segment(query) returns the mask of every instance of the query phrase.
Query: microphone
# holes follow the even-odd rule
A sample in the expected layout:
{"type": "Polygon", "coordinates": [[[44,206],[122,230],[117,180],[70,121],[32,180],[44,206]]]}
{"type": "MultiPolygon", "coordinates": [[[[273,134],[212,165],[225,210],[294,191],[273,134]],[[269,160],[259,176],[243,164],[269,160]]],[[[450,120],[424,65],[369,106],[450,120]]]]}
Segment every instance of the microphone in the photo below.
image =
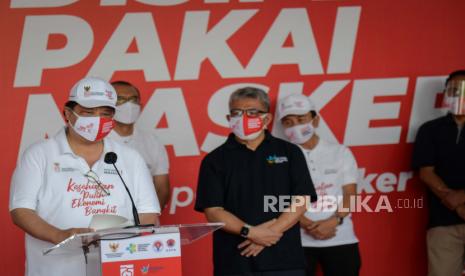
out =
{"type": "Polygon", "coordinates": [[[139,226],[140,224],[139,215],[132,196],[125,182],[115,164],[117,160],[117,154],[113,152],[109,152],[105,154],[104,158],[104,162],[108,164],[112,164],[115,169],[125,188],[128,194],[131,201],[132,207],[132,211],[134,219],[135,226],[139,226]]]}
{"type": "Polygon", "coordinates": [[[105,154],[104,158],[104,162],[108,164],[115,164],[117,160],[117,154],[113,152],[109,152],[105,154]]]}

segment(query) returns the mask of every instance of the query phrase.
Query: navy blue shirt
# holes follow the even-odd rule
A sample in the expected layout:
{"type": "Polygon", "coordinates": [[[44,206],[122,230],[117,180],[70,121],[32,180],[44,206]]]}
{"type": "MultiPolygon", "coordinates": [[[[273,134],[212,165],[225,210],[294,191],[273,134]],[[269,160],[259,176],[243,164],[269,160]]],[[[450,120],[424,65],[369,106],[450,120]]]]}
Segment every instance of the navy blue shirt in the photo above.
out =
{"type": "MultiPolygon", "coordinates": [[[[207,155],[203,159],[199,174],[195,210],[202,212],[205,208],[214,207],[222,207],[250,225],[257,225],[280,216],[279,212],[265,212],[265,195],[276,196],[309,195],[315,201],[316,195],[306,162],[302,152],[298,146],[274,137],[268,132],[266,132],[265,140],[253,151],[237,141],[232,133],[225,143],[207,155]]],[[[267,247],[256,257],[242,257],[237,246],[245,240],[241,236],[228,233],[224,231],[216,231],[213,236],[213,254],[215,275],[220,274],[233,274],[273,270],[303,269],[305,265],[304,256],[301,244],[299,225],[297,224],[285,232],[279,242],[271,247],[267,247]]]]}
{"type": "MultiPolygon", "coordinates": [[[[447,187],[457,190],[460,189],[465,189],[465,137],[464,130],[460,130],[452,115],[447,115],[424,123],[420,128],[417,135],[414,147],[412,165],[415,170],[425,167],[433,167],[436,174],[443,180],[447,187]]],[[[429,209],[429,227],[453,225],[465,223],[455,212],[450,210],[442,204],[440,199],[428,189],[429,209]]]]}

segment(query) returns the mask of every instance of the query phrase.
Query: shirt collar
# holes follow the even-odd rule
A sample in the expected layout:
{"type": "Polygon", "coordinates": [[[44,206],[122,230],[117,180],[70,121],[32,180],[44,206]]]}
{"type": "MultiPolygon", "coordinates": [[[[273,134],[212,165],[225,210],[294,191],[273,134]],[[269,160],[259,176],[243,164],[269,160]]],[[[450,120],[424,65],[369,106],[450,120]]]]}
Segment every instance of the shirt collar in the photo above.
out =
{"type": "Polygon", "coordinates": [[[59,148],[60,154],[70,154],[74,155],[74,154],[69,145],[69,142],[68,142],[66,133],[67,127],[62,127],[54,137],[57,143],[59,148]]]}
{"type": "MultiPolygon", "coordinates": [[[[234,133],[230,133],[228,136],[228,137],[225,144],[226,146],[227,147],[232,149],[233,148],[240,148],[247,147],[243,144],[242,144],[235,139],[235,137],[234,133]]],[[[259,146],[263,144],[264,143],[268,143],[274,138],[268,130],[265,130],[265,137],[261,144],[259,146]]]]}
{"type": "Polygon", "coordinates": [[[324,149],[328,144],[329,143],[319,137],[318,143],[316,145],[313,149],[309,149],[305,148],[300,145],[298,145],[304,152],[313,153],[321,151],[319,150],[324,150],[324,149]]]}
{"type": "Polygon", "coordinates": [[[136,132],[136,128],[131,135],[127,136],[122,136],[113,129],[108,135],[107,137],[116,140],[116,141],[121,143],[126,144],[130,142],[134,139],[136,132]]]}

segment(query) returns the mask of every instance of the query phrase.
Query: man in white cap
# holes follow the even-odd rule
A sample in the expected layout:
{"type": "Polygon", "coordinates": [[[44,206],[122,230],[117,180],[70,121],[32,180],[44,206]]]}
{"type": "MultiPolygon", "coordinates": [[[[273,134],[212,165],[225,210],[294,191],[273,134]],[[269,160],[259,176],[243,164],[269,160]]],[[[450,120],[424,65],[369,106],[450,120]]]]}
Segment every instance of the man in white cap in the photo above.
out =
{"type": "Polygon", "coordinates": [[[136,127],[135,124],[140,114],[141,108],[140,93],[137,87],[130,83],[125,81],[116,81],[111,83],[117,94],[116,110],[114,118],[115,126],[109,137],[134,149],[143,157],[151,173],[160,204],[162,210],[168,202],[170,195],[169,170],[169,159],[165,147],[158,139],[153,130],[136,127]]]}
{"type": "Polygon", "coordinates": [[[299,94],[287,96],[279,102],[278,109],[278,114],[284,129],[285,134],[290,141],[300,146],[305,156],[308,168],[318,196],[318,201],[312,205],[302,217],[300,221],[302,242],[307,260],[307,275],[315,275],[317,264],[321,265],[325,276],[345,276],[358,275],[361,264],[357,238],[354,233],[353,226],[350,214],[347,210],[350,205],[350,197],[356,195],[357,164],[350,150],[343,145],[330,143],[320,138],[315,132],[320,120],[314,105],[306,96],[299,94]]]}
{"type": "Polygon", "coordinates": [[[11,183],[9,209],[14,223],[26,232],[26,275],[86,275],[84,254],[74,254],[43,256],[42,250],[60,242],[75,234],[93,231],[88,228],[93,214],[112,214],[126,217],[131,220],[133,215],[129,197],[113,165],[103,161],[107,152],[115,152],[118,158],[115,163],[133,196],[141,224],[157,223],[160,208],[150,175],[141,156],[135,151],[123,145],[113,142],[104,137],[112,130],[116,96],[116,92],[109,83],[101,79],[88,77],[74,85],[63,111],[67,125],[51,138],[32,145],[24,152],[14,172],[11,183]]]}

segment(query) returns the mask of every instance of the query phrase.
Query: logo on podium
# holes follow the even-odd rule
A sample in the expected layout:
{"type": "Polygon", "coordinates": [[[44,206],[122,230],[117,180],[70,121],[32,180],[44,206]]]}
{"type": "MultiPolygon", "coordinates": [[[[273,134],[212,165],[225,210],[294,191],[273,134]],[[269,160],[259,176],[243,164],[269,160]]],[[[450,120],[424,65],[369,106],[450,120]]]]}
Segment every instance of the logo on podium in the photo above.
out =
{"type": "Polygon", "coordinates": [[[153,250],[156,252],[161,252],[163,249],[163,245],[162,241],[158,240],[154,242],[153,245],[153,250]]]}
{"type": "Polygon", "coordinates": [[[130,264],[126,265],[121,265],[120,268],[120,276],[133,276],[134,274],[134,265],[130,264]]]}

